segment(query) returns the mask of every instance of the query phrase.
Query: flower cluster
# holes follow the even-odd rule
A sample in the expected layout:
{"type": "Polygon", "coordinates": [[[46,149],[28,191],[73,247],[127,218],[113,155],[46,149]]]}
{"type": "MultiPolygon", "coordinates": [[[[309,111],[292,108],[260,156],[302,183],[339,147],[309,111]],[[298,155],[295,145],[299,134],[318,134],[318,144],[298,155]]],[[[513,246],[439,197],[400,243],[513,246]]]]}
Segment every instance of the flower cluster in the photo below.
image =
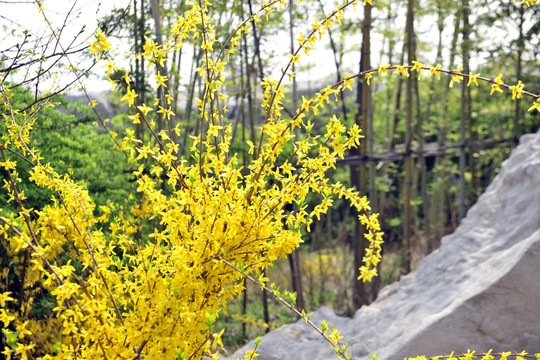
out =
{"type": "Polygon", "coordinates": [[[536,360],[540,359],[540,353],[534,354],[535,355],[529,354],[525,351],[519,352],[520,353],[506,352],[494,353],[491,348],[488,352],[482,353],[477,353],[473,350],[469,349],[467,352],[460,355],[455,355],[454,352],[447,355],[436,356],[432,357],[421,356],[406,358],[406,360],[472,360],[476,359],[485,360],[492,360],[498,358],[498,360],[510,360],[508,359],[522,360],[531,359],[536,360]]]}
{"type": "Polygon", "coordinates": [[[540,111],[540,95],[529,92],[525,90],[525,85],[519,80],[517,84],[513,85],[505,84],[502,79],[503,74],[499,74],[495,79],[484,77],[479,74],[470,74],[461,73],[461,66],[454,70],[449,70],[443,69],[441,65],[432,66],[413,61],[413,65],[406,64],[400,65],[383,64],[379,63],[377,68],[368,70],[351,77],[347,76],[344,83],[360,76],[366,79],[369,86],[372,75],[376,73],[379,75],[388,74],[388,70],[393,70],[392,74],[396,74],[409,77],[411,72],[416,71],[419,79],[425,77],[424,72],[428,72],[427,77],[434,75],[440,80],[441,73],[448,74],[451,78],[448,87],[453,88],[455,83],[459,84],[464,78],[468,79],[466,84],[467,88],[473,85],[479,86],[478,80],[491,84],[490,96],[497,92],[504,93],[503,89],[509,90],[512,96],[512,100],[521,99],[524,94],[536,100],[528,110],[529,111],[536,110],[540,111]]]}
{"type": "MultiPolygon", "coordinates": [[[[331,183],[325,174],[347,150],[359,145],[361,131],[357,126],[347,129],[336,116],[330,118],[324,136],[313,135],[311,122],[305,122],[306,113],[323,107],[351,84],[340,84],[325,88],[301,107],[291,119],[282,115],[284,91],[281,81],[266,79],[261,84],[264,90],[263,108],[267,113],[259,144],[250,144],[255,157],[243,172],[235,154],[230,154],[231,130],[224,117],[227,96],[222,90],[225,80],[224,69],[227,62],[221,55],[234,53],[240,36],[250,31],[247,20],[238,27],[223,48],[216,50],[215,34],[207,3],[193,2],[189,10],[175,21],[169,40],[161,46],[148,38],[141,54],[134,54],[156,68],[156,83],[166,91],[151,104],[141,103],[128,72],[119,77],[106,35],[99,30],[88,51],[104,62],[111,85],[125,89],[121,101],[126,103],[133,123],[144,125],[154,140],[146,143],[128,128],[117,146],[134,166],[140,201],[138,205],[130,208],[112,204],[97,209],[87,190],[69,177],[60,175],[30,147],[33,118],[27,115],[22,119],[13,107],[7,106],[5,113],[13,121],[7,122],[0,149],[19,150],[33,165],[30,181],[53,194],[50,204],[39,210],[24,206],[25,194],[17,189],[17,164],[4,158],[1,166],[10,176],[4,187],[19,206],[19,214],[1,218],[0,236],[8,240],[12,257],[31,263],[28,277],[55,300],[49,331],[53,339],[38,339],[36,335],[46,325],[24,318],[30,316],[31,299],[26,299],[27,313],[16,314],[7,308],[0,313],[6,335],[11,339],[4,351],[6,357],[43,354],[43,359],[96,358],[187,358],[216,357],[215,347],[221,344],[222,332],[214,332],[214,323],[228,298],[236,296],[243,290],[242,278],[256,274],[263,289],[267,279],[261,274],[277,259],[291,253],[302,241],[300,232],[327,211],[336,196],[348,199],[366,224],[373,248],[366,257],[365,281],[373,275],[379,258],[382,233],[365,197],[339,183],[331,183]],[[180,133],[179,127],[161,128],[153,116],[159,114],[167,121],[174,117],[166,77],[159,72],[169,54],[180,47],[185,39],[198,40],[205,57],[197,73],[206,83],[205,92],[196,104],[202,124],[200,135],[192,137],[190,162],[181,155],[171,135],[180,133]],[[313,209],[307,206],[307,197],[315,192],[323,198],[313,209]],[[279,164],[278,156],[284,154],[286,146],[294,148],[288,159],[279,164]],[[296,128],[304,129],[307,136],[294,142],[296,128]],[[285,209],[288,204],[296,204],[294,212],[285,209]],[[148,233],[146,224],[155,224],[148,233]]],[[[331,26],[339,23],[342,7],[315,28],[303,46],[307,48],[331,26]]],[[[261,11],[271,14],[273,6],[284,5],[283,1],[268,3],[248,20],[257,23],[261,11]]],[[[8,290],[0,297],[3,305],[18,301],[8,290]]],[[[327,337],[337,346],[339,337],[335,331],[327,337]]],[[[90,101],[91,109],[96,107],[96,101],[90,101]]]]}

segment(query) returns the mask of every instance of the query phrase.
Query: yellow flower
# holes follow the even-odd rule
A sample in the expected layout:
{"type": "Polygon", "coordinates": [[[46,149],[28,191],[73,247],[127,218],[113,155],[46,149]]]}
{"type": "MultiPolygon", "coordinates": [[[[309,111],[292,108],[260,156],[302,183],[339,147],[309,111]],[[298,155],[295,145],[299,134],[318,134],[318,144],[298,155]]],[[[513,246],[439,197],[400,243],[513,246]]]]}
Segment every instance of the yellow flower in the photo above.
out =
{"type": "Polygon", "coordinates": [[[133,124],[139,124],[140,122],[140,115],[141,114],[137,113],[133,115],[129,115],[128,118],[132,120],[133,124]]]}
{"type": "Polygon", "coordinates": [[[502,78],[502,74],[499,74],[497,78],[495,80],[496,84],[492,84],[491,86],[491,90],[490,95],[492,95],[495,91],[500,92],[502,93],[503,91],[500,87],[503,83],[502,78]]]}
{"type": "Polygon", "coordinates": [[[304,111],[308,112],[310,108],[311,104],[311,101],[306,99],[303,95],[302,97],[302,104],[301,109],[304,111]]]}
{"type": "Polygon", "coordinates": [[[364,75],[367,83],[367,85],[371,85],[370,82],[371,77],[372,79],[372,75],[371,73],[367,73],[364,75]]]}
{"type": "Polygon", "coordinates": [[[469,86],[474,82],[478,87],[477,77],[481,74],[475,74],[469,73],[469,79],[467,85],[468,86],[469,86]]]}
{"type": "Polygon", "coordinates": [[[293,81],[291,80],[296,76],[296,72],[292,72],[288,74],[289,81],[293,81]]]}
{"type": "Polygon", "coordinates": [[[161,86],[166,87],[167,76],[163,76],[158,72],[157,76],[155,78],[157,82],[157,86],[159,87],[161,86]]]}
{"type": "Polygon", "coordinates": [[[453,72],[457,73],[456,75],[452,76],[451,80],[449,84],[449,87],[452,88],[454,83],[454,82],[459,83],[463,78],[464,77],[460,75],[462,67],[463,66],[460,66],[453,72]]]}
{"type": "Polygon", "coordinates": [[[423,64],[416,61],[413,61],[413,65],[414,65],[411,70],[412,71],[416,71],[420,72],[424,69],[422,68],[427,66],[423,64]]]}
{"type": "Polygon", "coordinates": [[[167,118],[168,121],[170,118],[170,117],[175,115],[170,108],[168,108],[166,109],[160,106],[159,105],[159,110],[156,112],[161,113],[162,113],[165,115],[163,116],[167,118]]]}
{"type": "Polygon", "coordinates": [[[397,65],[395,66],[396,70],[393,73],[393,74],[400,73],[405,76],[408,77],[410,76],[408,70],[408,64],[404,65],[397,65]]]}
{"type": "Polygon", "coordinates": [[[468,349],[467,353],[460,357],[460,360],[471,360],[475,358],[477,356],[473,355],[475,354],[475,351],[470,351],[472,350],[468,349]]]}
{"type": "Polygon", "coordinates": [[[350,76],[349,75],[345,73],[345,77],[343,81],[342,88],[343,90],[348,89],[351,91],[353,91],[353,89],[351,85],[353,83],[354,79],[350,78],[350,76]]]}
{"type": "Polygon", "coordinates": [[[379,66],[378,70],[378,74],[380,75],[384,73],[385,74],[387,74],[387,70],[389,66],[390,68],[390,64],[386,65],[382,65],[379,61],[378,63],[378,67],[379,66]]]}
{"type": "Polygon", "coordinates": [[[265,274],[263,273],[262,272],[259,276],[258,281],[260,288],[261,286],[261,291],[264,288],[265,284],[269,279],[263,275],[265,274]]]}
{"type": "Polygon", "coordinates": [[[129,76],[129,72],[127,70],[125,76],[124,74],[124,79],[125,83],[129,86],[131,82],[131,80],[129,76]]]}
{"type": "MultiPolygon", "coordinates": [[[[15,350],[15,354],[21,354],[25,353],[30,350],[32,350],[35,346],[35,344],[31,343],[27,345],[20,342],[18,342],[15,350]]],[[[22,357],[25,358],[27,357],[22,357]]]]}
{"type": "Polygon", "coordinates": [[[217,137],[219,134],[219,130],[221,130],[221,126],[211,125],[210,126],[208,130],[208,134],[213,135],[211,136],[217,137]]]}
{"type": "Polygon", "coordinates": [[[137,106],[137,110],[138,109],[145,115],[143,116],[147,116],[148,113],[153,110],[153,108],[147,107],[146,104],[141,105],[143,106],[137,106]]]}
{"type": "Polygon", "coordinates": [[[424,68],[427,66],[424,64],[420,63],[416,61],[413,61],[413,66],[411,69],[411,71],[418,71],[418,79],[421,79],[424,75],[424,68]]]}
{"type": "Polygon", "coordinates": [[[529,111],[533,110],[534,109],[538,110],[540,113],[540,101],[538,98],[528,110],[529,111]]]}
{"type": "Polygon", "coordinates": [[[128,101],[129,106],[131,106],[134,104],[134,100],[137,96],[137,95],[134,90],[131,90],[129,86],[128,86],[126,94],[121,98],[121,101],[128,101]]]}
{"type": "Polygon", "coordinates": [[[442,67],[440,64],[435,67],[431,66],[430,65],[430,69],[428,75],[429,77],[432,74],[436,75],[439,80],[440,80],[440,71],[442,67]]]}
{"type": "Polygon", "coordinates": [[[299,60],[300,54],[295,54],[297,55],[288,55],[291,59],[290,61],[291,65],[295,63],[301,64],[299,62],[299,60]]]}
{"type": "Polygon", "coordinates": [[[516,360],[525,360],[525,356],[528,354],[525,350],[521,352],[520,352],[518,356],[517,355],[516,360]]]}
{"type": "Polygon", "coordinates": [[[11,358],[11,354],[15,351],[13,350],[12,350],[8,347],[7,346],[3,349],[5,350],[0,353],[3,354],[4,354],[6,359],[6,360],[10,360],[11,358]]]}
{"type": "Polygon", "coordinates": [[[493,355],[491,355],[492,351],[492,349],[491,349],[485,354],[484,354],[481,360],[490,360],[494,359],[493,355]]]}
{"type": "Polygon", "coordinates": [[[517,84],[515,86],[511,86],[510,89],[512,92],[512,99],[515,100],[516,98],[519,99],[522,97],[524,86],[520,79],[517,84]]]}
{"type": "Polygon", "coordinates": [[[106,65],[103,66],[107,69],[106,72],[107,74],[111,74],[113,71],[118,70],[118,68],[115,64],[115,63],[109,60],[106,65]]]}
{"type": "Polygon", "coordinates": [[[0,306],[4,308],[6,306],[6,302],[8,301],[12,301],[15,299],[11,297],[10,298],[11,292],[6,292],[1,294],[0,295],[0,306]]]}
{"type": "Polygon", "coordinates": [[[22,338],[27,335],[32,335],[32,332],[30,331],[26,328],[29,322],[29,320],[24,321],[26,322],[20,324],[16,326],[16,330],[19,331],[19,337],[22,338]]]}
{"type": "Polygon", "coordinates": [[[15,316],[11,316],[4,310],[6,309],[0,309],[0,321],[4,323],[4,328],[7,328],[11,321],[15,320],[15,316]]]}
{"type": "Polygon", "coordinates": [[[106,51],[111,47],[111,43],[108,41],[106,36],[102,31],[101,29],[98,29],[95,35],[96,41],[92,43],[90,43],[90,52],[96,56],[106,51]]]}

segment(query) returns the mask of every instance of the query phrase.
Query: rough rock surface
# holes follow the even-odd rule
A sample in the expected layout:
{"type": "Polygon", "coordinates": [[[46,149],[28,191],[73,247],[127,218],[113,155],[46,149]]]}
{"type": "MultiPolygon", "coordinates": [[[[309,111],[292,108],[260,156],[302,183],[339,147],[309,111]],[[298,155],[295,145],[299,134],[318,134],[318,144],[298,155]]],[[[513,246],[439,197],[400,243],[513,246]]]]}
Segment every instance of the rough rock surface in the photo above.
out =
{"type": "MultiPolygon", "coordinates": [[[[496,352],[526,350],[530,353],[540,353],[540,132],[523,136],[519,145],[503,165],[499,174],[472,208],[454,233],[443,238],[440,248],[422,260],[415,271],[383,289],[375,302],[358,310],[353,319],[336,316],[331,309],[322,308],[314,313],[312,318],[316,324],[325,319],[336,326],[353,349],[354,359],[367,359],[375,352],[379,359],[402,359],[407,356],[448,354],[452,351],[461,353],[471,349],[482,352],[492,349],[496,352]]],[[[338,359],[329,345],[311,328],[301,321],[276,329],[263,337],[259,350],[261,360],[310,359],[338,359]]],[[[242,357],[245,351],[255,347],[252,341],[234,354],[231,358],[242,357]]]]}

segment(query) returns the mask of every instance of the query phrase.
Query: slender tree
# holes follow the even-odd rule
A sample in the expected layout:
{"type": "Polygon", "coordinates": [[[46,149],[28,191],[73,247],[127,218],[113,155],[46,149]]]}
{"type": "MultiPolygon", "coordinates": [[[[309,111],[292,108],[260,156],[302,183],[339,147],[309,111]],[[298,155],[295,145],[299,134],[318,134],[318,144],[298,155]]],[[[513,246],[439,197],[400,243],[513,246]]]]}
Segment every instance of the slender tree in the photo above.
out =
{"type": "MultiPolygon", "coordinates": [[[[411,242],[411,192],[412,182],[413,160],[410,154],[412,150],[412,140],[413,92],[413,77],[408,76],[406,86],[406,126],[405,149],[407,154],[405,160],[404,200],[404,235],[405,249],[403,261],[403,271],[406,273],[410,272],[411,268],[412,245],[411,242]]],[[[406,22],[407,26],[406,37],[407,35],[406,45],[408,57],[408,64],[412,63],[414,56],[413,48],[414,36],[413,24],[414,20],[414,0],[409,0],[407,8],[407,17],[406,22]]]]}
{"type": "MultiPolygon", "coordinates": [[[[466,131],[467,124],[470,123],[471,112],[470,93],[470,87],[462,85],[461,102],[460,131],[460,138],[461,144],[460,148],[459,167],[460,176],[459,181],[459,210],[458,214],[459,222],[465,215],[466,200],[465,197],[465,190],[466,144],[467,140],[466,131]]],[[[462,3],[462,35],[462,44],[461,48],[462,52],[463,72],[468,74],[470,71],[470,67],[469,63],[470,59],[469,51],[470,43],[470,26],[469,22],[470,6],[470,0],[463,0],[462,3]]]]}
{"type": "MultiPolygon", "coordinates": [[[[355,272],[353,292],[353,307],[358,308],[367,303],[366,292],[364,283],[356,280],[359,274],[357,265],[362,263],[366,244],[365,239],[362,234],[364,233],[362,225],[355,216],[355,235],[353,241],[353,247],[355,268],[355,272]]],[[[362,42],[360,62],[360,71],[364,71],[370,69],[370,44],[371,12],[372,8],[370,4],[366,4],[364,8],[364,17],[362,29],[362,42]]],[[[365,80],[358,82],[357,95],[357,111],[355,119],[356,123],[363,129],[368,129],[367,125],[369,113],[369,94],[370,88],[365,80]]],[[[358,169],[357,165],[351,167],[351,183],[362,193],[366,193],[367,187],[367,166],[363,162],[358,169]]],[[[360,150],[356,150],[351,154],[367,154],[368,149],[366,141],[362,141],[360,150]]]]}
{"type": "MultiPolygon", "coordinates": [[[[303,293],[303,288],[301,272],[300,252],[297,250],[288,256],[291,273],[293,291],[297,293],[296,303],[299,309],[305,309],[305,303],[303,293]]],[[[288,9],[289,21],[290,51],[293,55],[295,50],[294,39],[294,17],[293,13],[294,2],[290,1],[288,9]]],[[[298,108],[297,99],[297,86],[296,77],[292,76],[292,103],[293,113],[298,108]]],[[[294,74],[296,70],[295,64],[293,62],[291,71],[294,74]]],[[[295,134],[296,139],[298,140],[298,129],[296,129],[295,134]]],[[[320,230],[317,236],[321,236],[320,230]]],[[[297,207],[295,203],[293,207],[297,207]]],[[[320,220],[316,223],[319,224],[320,220]]]]}

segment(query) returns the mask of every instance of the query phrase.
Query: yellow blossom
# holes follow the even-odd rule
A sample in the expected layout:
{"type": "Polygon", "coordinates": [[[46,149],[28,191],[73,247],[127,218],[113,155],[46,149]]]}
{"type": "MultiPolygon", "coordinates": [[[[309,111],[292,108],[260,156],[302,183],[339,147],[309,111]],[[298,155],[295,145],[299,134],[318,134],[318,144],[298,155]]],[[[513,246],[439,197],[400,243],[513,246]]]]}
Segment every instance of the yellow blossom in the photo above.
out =
{"type": "Polygon", "coordinates": [[[494,356],[490,354],[492,353],[492,349],[491,348],[488,352],[483,355],[481,360],[490,360],[494,359],[494,356]]]}
{"type": "Polygon", "coordinates": [[[453,75],[449,84],[449,87],[452,88],[454,83],[460,83],[462,79],[463,81],[463,77],[464,76],[460,75],[462,66],[459,66],[457,70],[454,72],[458,74],[453,75]]]}
{"type": "Polygon", "coordinates": [[[371,77],[372,79],[372,74],[370,73],[366,73],[364,76],[366,80],[367,84],[367,85],[371,85],[370,82],[371,77]]]}
{"type": "Polygon", "coordinates": [[[144,104],[140,106],[136,106],[138,107],[136,108],[142,112],[144,116],[148,116],[146,115],[153,110],[153,108],[147,107],[146,104],[144,104]]]}
{"type": "Polygon", "coordinates": [[[430,69],[428,75],[429,76],[433,74],[436,75],[439,80],[440,80],[440,70],[442,69],[442,65],[438,64],[440,65],[435,66],[437,67],[430,66],[430,69]]]}
{"type": "Polygon", "coordinates": [[[481,74],[475,74],[469,73],[469,79],[467,85],[468,86],[469,86],[473,83],[475,83],[478,87],[477,77],[481,74]]]}
{"type": "Polygon", "coordinates": [[[164,108],[160,106],[159,105],[159,110],[156,112],[161,113],[167,118],[168,121],[170,118],[170,117],[175,115],[173,111],[169,108],[164,108]]]}
{"type": "Polygon", "coordinates": [[[537,99],[533,104],[528,110],[528,111],[532,111],[534,109],[538,110],[540,113],[540,99],[537,99]]]}
{"type": "Polygon", "coordinates": [[[342,88],[343,90],[348,89],[351,91],[353,91],[353,89],[351,85],[353,83],[354,79],[350,78],[350,76],[345,73],[345,77],[343,81],[342,88]]]}
{"type": "Polygon", "coordinates": [[[155,78],[157,82],[157,86],[160,87],[160,86],[167,87],[166,82],[167,80],[167,76],[162,76],[158,71],[158,73],[155,78]]]}
{"type": "Polygon", "coordinates": [[[520,79],[517,84],[509,88],[512,92],[512,98],[513,100],[521,98],[523,93],[524,85],[521,81],[520,79]]]}
{"type": "Polygon", "coordinates": [[[499,74],[497,78],[495,80],[496,83],[491,85],[491,89],[490,94],[491,95],[495,92],[501,92],[502,94],[503,90],[499,86],[503,84],[502,78],[502,74],[499,74]]]}
{"type": "Polygon", "coordinates": [[[5,292],[0,294],[0,307],[4,308],[6,306],[6,302],[16,300],[10,296],[13,293],[9,292],[5,292]]]}
{"type": "Polygon", "coordinates": [[[473,355],[475,354],[475,351],[470,351],[472,350],[468,349],[467,353],[460,357],[459,359],[462,360],[471,360],[475,358],[477,356],[473,355]]]}
{"type": "Polygon", "coordinates": [[[290,63],[292,64],[296,63],[300,64],[299,61],[299,59],[300,55],[298,54],[294,55],[287,55],[291,58],[290,63]]]}
{"type": "Polygon", "coordinates": [[[0,309],[0,321],[3,322],[4,326],[4,328],[7,328],[11,321],[15,320],[15,316],[10,315],[4,310],[6,309],[0,309]]]}
{"type": "Polygon", "coordinates": [[[405,76],[408,77],[410,76],[408,70],[408,64],[404,65],[396,65],[395,68],[396,68],[393,74],[400,73],[405,76]]]}
{"type": "Polygon", "coordinates": [[[379,61],[378,66],[378,73],[379,75],[384,74],[388,73],[387,72],[387,70],[390,66],[390,64],[386,65],[382,65],[379,61]]]}
{"type": "Polygon", "coordinates": [[[129,115],[128,118],[132,120],[133,124],[139,124],[140,122],[140,115],[141,114],[137,113],[133,115],[129,115]]]}
{"type": "Polygon", "coordinates": [[[134,100],[137,96],[137,95],[134,90],[132,90],[129,86],[126,91],[126,93],[121,99],[121,101],[128,101],[128,105],[131,106],[134,104],[134,100]]]}
{"type": "Polygon", "coordinates": [[[109,60],[105,65],[106,71],[107,74],[111,74],[113,71],[118,70],[118,68],[115,63],[109,60]]]}

